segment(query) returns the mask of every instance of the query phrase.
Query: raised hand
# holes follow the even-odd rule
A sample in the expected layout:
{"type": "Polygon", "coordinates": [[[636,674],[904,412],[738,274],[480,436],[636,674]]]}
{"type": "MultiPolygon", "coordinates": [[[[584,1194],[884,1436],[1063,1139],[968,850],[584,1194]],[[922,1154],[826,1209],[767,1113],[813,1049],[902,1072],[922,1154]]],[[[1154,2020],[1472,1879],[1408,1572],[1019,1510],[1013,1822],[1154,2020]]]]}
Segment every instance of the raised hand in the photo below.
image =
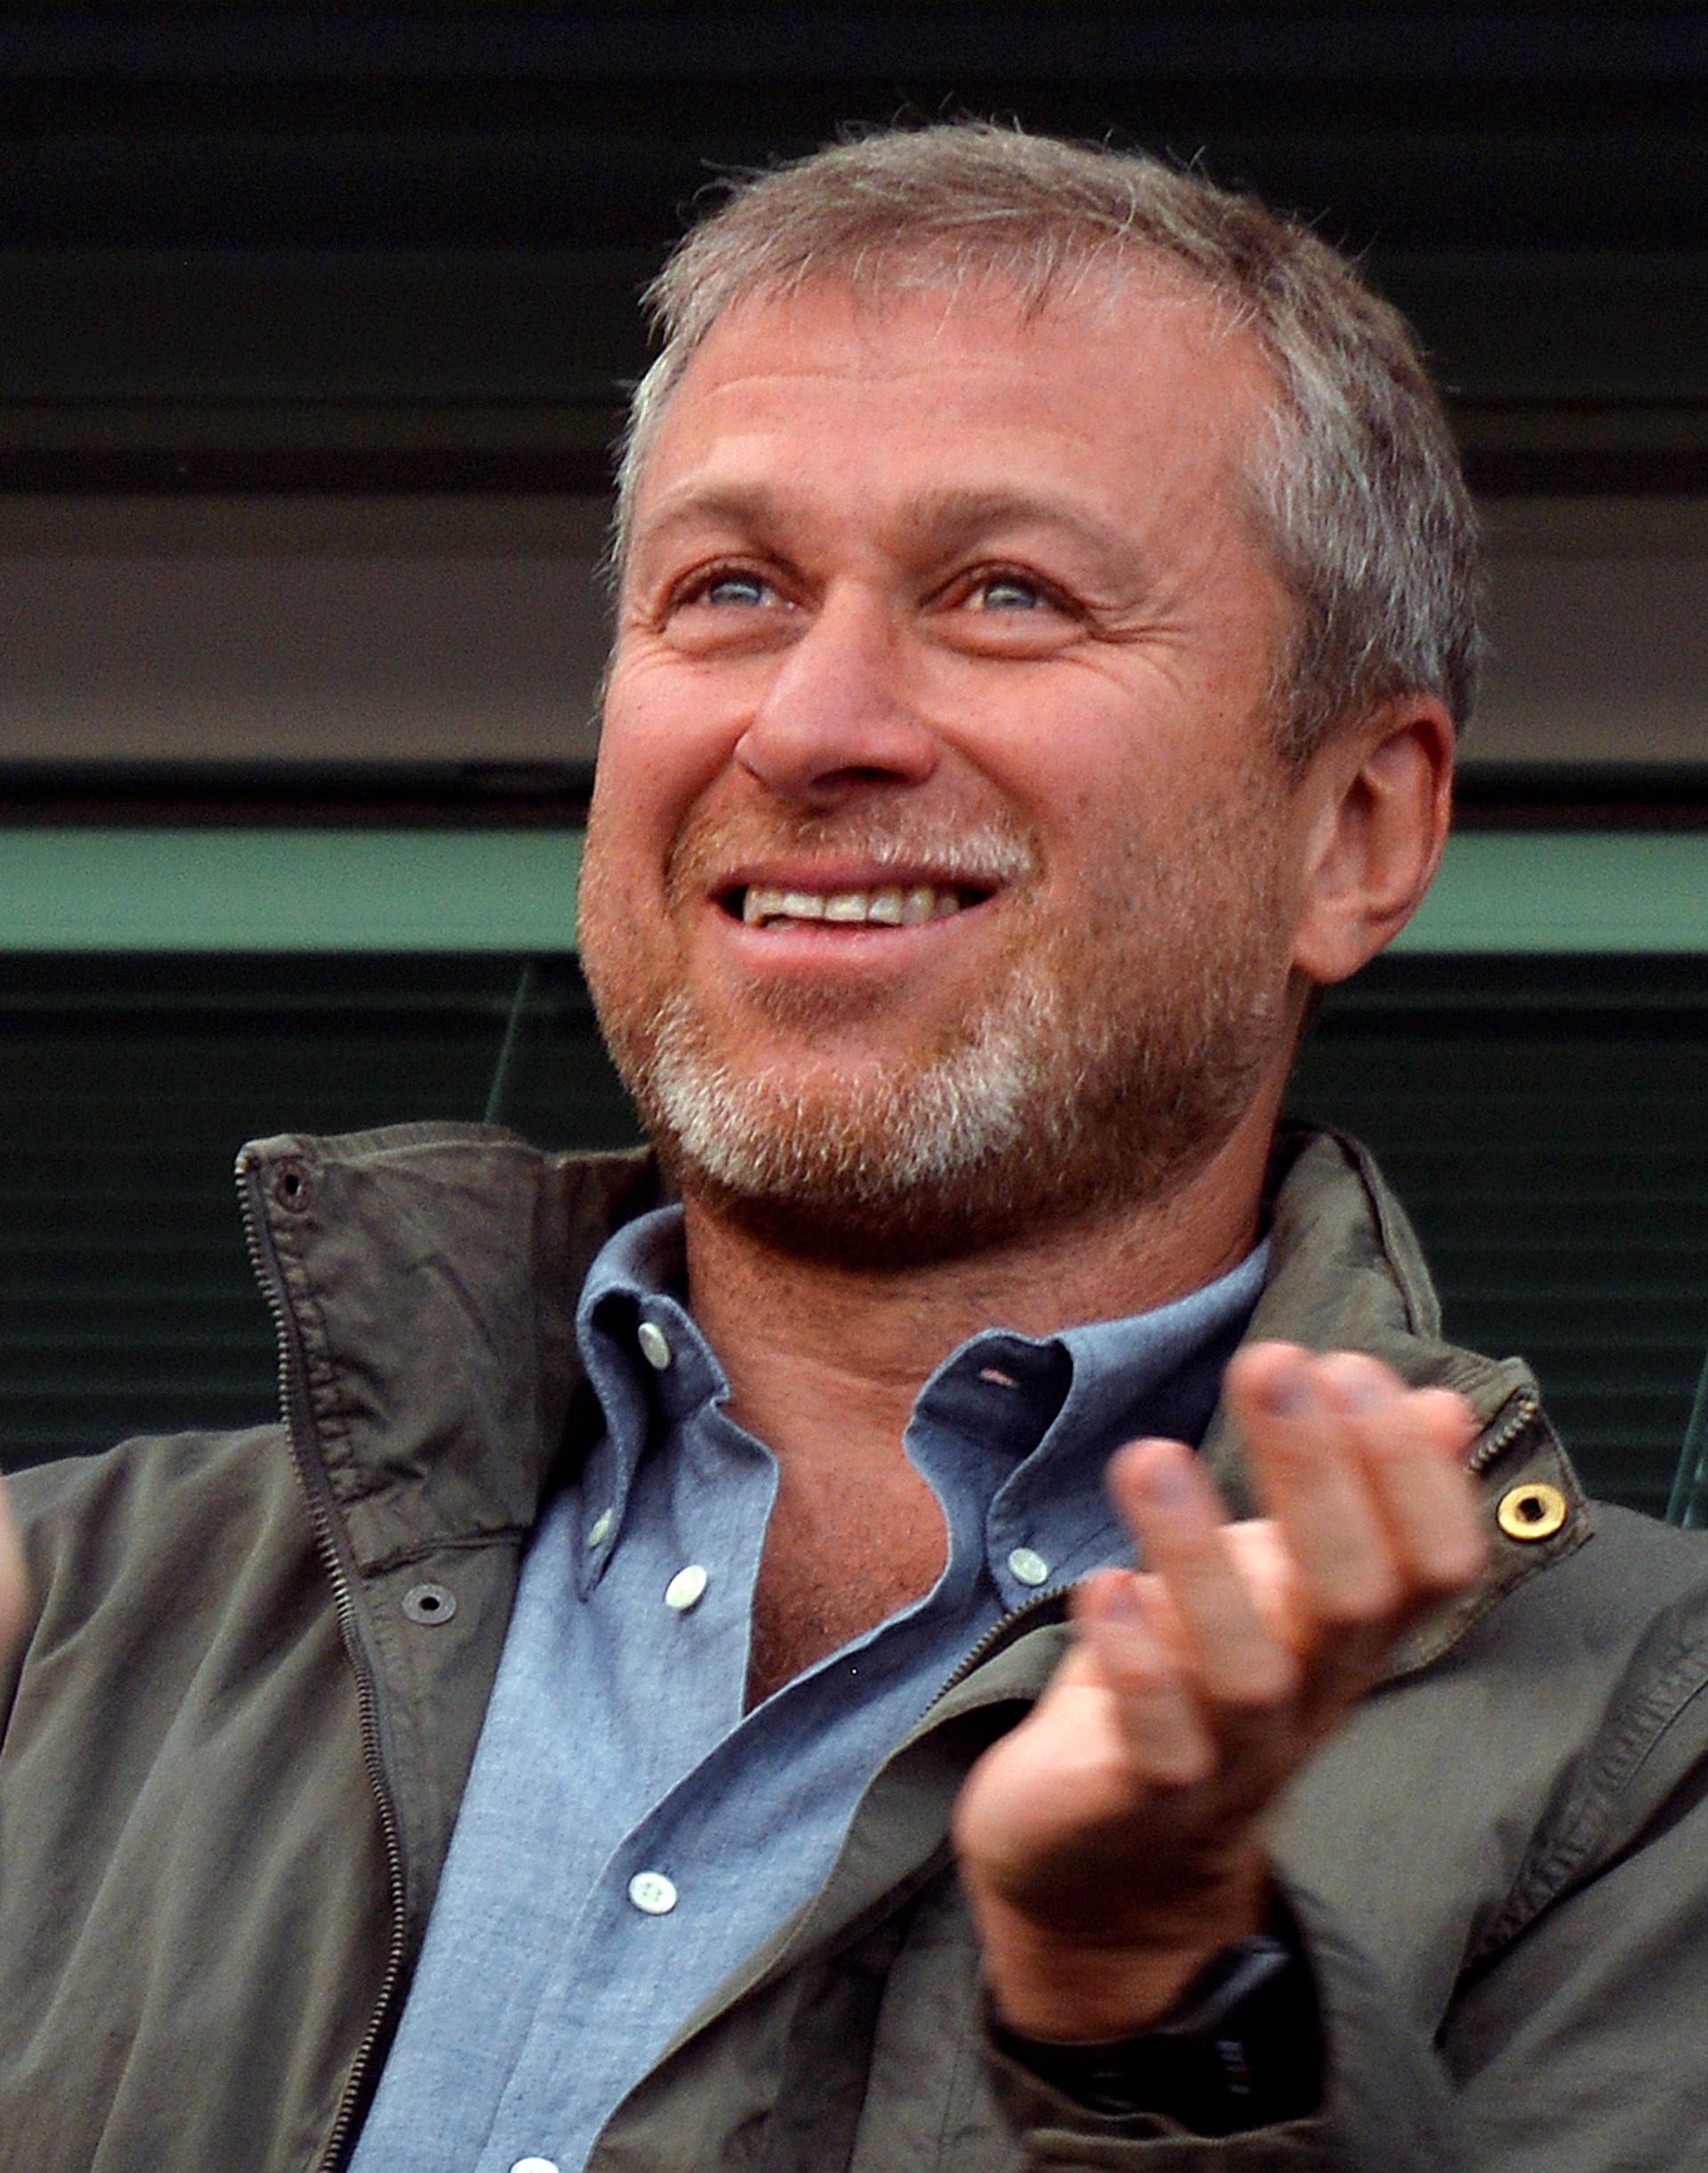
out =
{"type": "Polygon", "coordinates": [[[1413,1621],[1479,1575],[1487,1553],[1464,1457],[1476,1427],[1470,1407],[1448,1390],[1410,1390],[1374,1358],[1268,1344],[1244,1348],[1229,1368],[1225,1389],[1246,1444],[1263,1519],[1229,1525],[1210,1480],[1183,1444],[1156,1439],[1132,1444],[1113,1460],[1108,1482],[1146,1569],[1100,1572],[1076,1594],[1076,1645],[1032,1714],[979,1761],[963,1789],[955,1823],[962,1871],[984,1943],[987,1981],[998,2012],[1012,2028],[1041,2039],[1108,2039],[1148,2028],[1224,1945],[1263,1927],[1269,1900],[1264,1816],[1288,1780],[1375,1679],[1395,1639],[1413,1621]]]}

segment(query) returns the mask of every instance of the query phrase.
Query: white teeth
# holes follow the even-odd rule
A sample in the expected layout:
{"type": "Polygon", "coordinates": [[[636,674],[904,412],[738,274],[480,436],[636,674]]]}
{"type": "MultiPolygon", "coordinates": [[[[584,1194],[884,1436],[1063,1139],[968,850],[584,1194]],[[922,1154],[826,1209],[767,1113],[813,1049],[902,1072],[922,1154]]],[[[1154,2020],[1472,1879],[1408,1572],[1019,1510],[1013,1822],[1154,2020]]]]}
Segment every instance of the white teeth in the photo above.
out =
{"type": "Polygon", "coordinates": [[[816,892],[750,884],[743,895],[741,916],[746,925],[761,926],[776,921],[820,921],[848,925],[912,926],[952,915],[963,908],[956,890],[921,884],[904,890],[896,885],[873,890],[855,889],[816,892]]]}
{"type": "Polygon", "coordinates": [[[824,918],[827,902],[822,894],[750,886],[744,895],[742,916],[747,925],[760,925],[770,919],[814,920],[824,918]]]}

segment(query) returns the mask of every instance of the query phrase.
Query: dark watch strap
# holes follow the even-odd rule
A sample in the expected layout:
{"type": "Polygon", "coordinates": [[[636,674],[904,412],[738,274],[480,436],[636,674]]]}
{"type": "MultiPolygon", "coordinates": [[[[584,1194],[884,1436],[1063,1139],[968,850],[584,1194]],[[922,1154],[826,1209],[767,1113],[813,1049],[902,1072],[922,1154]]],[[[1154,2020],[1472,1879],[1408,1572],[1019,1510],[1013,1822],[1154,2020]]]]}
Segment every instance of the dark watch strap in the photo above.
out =
{"type": "Polygon", "coordinates": [[[1027,2039],[997,2024],[998,2047],[1040,2080],[1090,2111],[1115,2117],[1146,2113],[1165,2117],[1197,2135],[1223,2136],[1304,2116],[1320,2101],[1322,2054],[1315,1992],[1308,1964],[1297,1951],[1277,1937],[1260,1934],[1240,1940],[1215,1957],[1167,2016],[1146,2032],[1117,2040],[1068,2043],[1027,2039]]]}

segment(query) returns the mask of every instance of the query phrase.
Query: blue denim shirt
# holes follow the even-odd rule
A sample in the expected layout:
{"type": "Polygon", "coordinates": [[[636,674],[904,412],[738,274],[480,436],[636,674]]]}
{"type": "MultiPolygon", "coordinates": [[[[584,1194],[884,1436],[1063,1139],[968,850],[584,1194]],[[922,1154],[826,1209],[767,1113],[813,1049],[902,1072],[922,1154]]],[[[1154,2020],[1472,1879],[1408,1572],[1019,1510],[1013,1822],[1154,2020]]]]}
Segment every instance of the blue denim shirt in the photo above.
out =
{"type": "Polygon", "coordinates": [[[744,1713],[752,1601],[777,1474],[771,1453],[725,1415],[726,1379],[684,1306],[681,1211],[673,1207],[626,1227],[602,1251],[580,1300],[577,1334],[607,1431],[581,1473],[551,1501],[530,1542],[504,1651],[416,1976],[353,2162],[353,2173],[507,2173],[522,2162],[578,2173],[607,2118],[704,1998],[826,1879],[863,1788],[973,1644],[1011,1609],[1131,1553],[1102,1489],[1112,1450],[1139,1433],[1198,1439],[1263,1282],[1263,1247],[1214,1284],[1155,1312],[1036,1340],[994,1329],[952,1353],[921,1390],[906,1437],[906,1450],[943,1504],[947,1563],[933,1590],[744,1713]]]}

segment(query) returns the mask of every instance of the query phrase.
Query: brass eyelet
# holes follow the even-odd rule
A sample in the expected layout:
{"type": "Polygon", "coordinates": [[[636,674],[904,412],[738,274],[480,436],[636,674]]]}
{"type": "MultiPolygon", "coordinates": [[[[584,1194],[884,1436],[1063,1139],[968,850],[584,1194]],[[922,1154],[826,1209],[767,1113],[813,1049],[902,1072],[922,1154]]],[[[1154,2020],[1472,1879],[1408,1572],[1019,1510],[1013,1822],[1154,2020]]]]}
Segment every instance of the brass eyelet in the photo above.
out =
{"type": "Polygon", "coordinates": [[[1549,1483],[1536,1481],[1521,1484],[1510,1489],[1497,1504],[1496,1519],[1502,1532],[1510,1539],[1527,1543],[1545,1541],[1559,1532],[1567,1521],[1569,1505],[1561,1491],[1549,1483]]]}

